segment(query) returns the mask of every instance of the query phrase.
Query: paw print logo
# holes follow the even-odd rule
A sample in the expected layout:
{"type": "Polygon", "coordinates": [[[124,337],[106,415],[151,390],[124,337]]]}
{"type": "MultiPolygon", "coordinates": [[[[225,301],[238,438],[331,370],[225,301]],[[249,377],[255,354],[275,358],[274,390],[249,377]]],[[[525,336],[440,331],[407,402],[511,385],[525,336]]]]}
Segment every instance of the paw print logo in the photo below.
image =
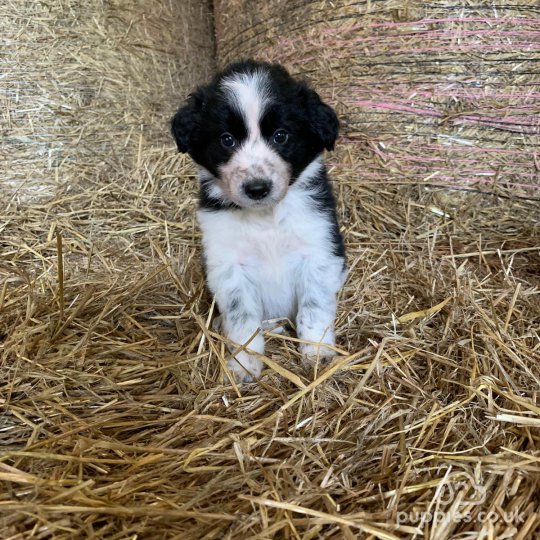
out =
{"type": "Polygon", "coordinates": [[[487,497],[487,491],[486,487],[478,484],[473,476],[466,472],[459,472],[451,477],[441,486],[439,494],[439,500],[441,504],[449,504],[453,503],[460,492],[465,494],[461,500],[463,504],[472,505],[479,505],[484,503],[487,497]]]}

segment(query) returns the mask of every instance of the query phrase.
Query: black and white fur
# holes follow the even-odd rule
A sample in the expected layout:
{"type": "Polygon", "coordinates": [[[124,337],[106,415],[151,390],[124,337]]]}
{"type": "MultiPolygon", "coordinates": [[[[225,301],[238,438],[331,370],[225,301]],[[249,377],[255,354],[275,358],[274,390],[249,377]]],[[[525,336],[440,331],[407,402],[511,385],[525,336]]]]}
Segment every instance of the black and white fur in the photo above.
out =
{"type": "MultiPolygon", "coordinates": [[[[302,354],[309,358],[328,358],[334,355],[335,336],[336,296],[345,278],[345,258],[343,242],[336,219],[335,202],[322,157],[323,151],[333,149],[338,132],[338,120],[333,110],[305,83],[293,79],[283,67],[262,62],[246,61],[231,65],[205,86],[199,87],[188,99],[172,120],[172,129],[179,151],[188,153],[199,166],[200,180],[200,200],[198,219],[202,234],[206,278],[221,313],[221,325],[228,339],[238,346],[255,336],[246,347],[256,353],[264,353],[263,329],[268,319],[285,318],[295,322],[302,354]]],[[[263,365],[259,357],[241,350],[229,363],[229,369],[238,381],[247,381],[259,376],[263,365]]]]}

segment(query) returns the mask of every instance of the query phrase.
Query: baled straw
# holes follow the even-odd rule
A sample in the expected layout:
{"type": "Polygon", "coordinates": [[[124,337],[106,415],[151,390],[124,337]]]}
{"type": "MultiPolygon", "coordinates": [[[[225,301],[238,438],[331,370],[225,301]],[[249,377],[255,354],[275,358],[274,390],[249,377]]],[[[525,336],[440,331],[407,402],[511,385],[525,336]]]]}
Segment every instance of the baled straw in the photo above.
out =
{"type": "Polygon", "coordinates": [[[137,166],[145,149],[168,140],[164,123],[176,103],[183,99],[192,87],[208,77],[213,67],[213,47],[211,14],[207,2],[162,0],[115,0],[104,2],[100,0],[55,0],[44,2],[29,0],[4,0],[0,6],[0,41],[2,45],[0,73],[1,130],[0,145],[0,179],[30,197],[40,189],[47,194],[52,186],[98,174],[108,175],[137,166]],[[195,55],[199,61],[191,63],[195,55]]]}
{"type": "Polygon", "coordinates": [[[494,6],[488,3],[423,2],[414,0],[409,2],[378,1],[370,2],[316,0],[272,0],[262,3],[243,0],[215,0],[218,58],[221,65],[240,57],[253,57],[284,63],[292,72],[310,77],[327,99],[338,107],[343,123],[343,141],[355,153],[358,177],[366,184],[408,184],[474,190],[506,196],[524,196],[540,200],[539,150],[540,146],[540,78],[537,65],[540,60],[540,20],[538,3],[530,0],[494,6]]]}

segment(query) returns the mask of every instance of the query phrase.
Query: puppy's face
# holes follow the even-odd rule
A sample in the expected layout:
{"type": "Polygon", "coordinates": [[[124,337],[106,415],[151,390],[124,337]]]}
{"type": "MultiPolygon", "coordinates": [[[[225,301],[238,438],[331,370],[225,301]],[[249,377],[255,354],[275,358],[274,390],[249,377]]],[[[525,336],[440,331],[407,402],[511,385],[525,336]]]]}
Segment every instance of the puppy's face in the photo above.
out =
{"type": "Polygon", "coordinates": [[[203,170],[202,178],[209,196],[220,201],[246,208],[262,208],[275,205],[285,196],[289,187],[306,167],[325,149],[332,149],[337,136],[338,120],[332,109],[321,101],[318,95],[304,83],[296,81],[280,66],[250,61],[232,65],[209,84],[196,90],[172,120],[172,131],[180,151],[187,152],[203,170]]]}

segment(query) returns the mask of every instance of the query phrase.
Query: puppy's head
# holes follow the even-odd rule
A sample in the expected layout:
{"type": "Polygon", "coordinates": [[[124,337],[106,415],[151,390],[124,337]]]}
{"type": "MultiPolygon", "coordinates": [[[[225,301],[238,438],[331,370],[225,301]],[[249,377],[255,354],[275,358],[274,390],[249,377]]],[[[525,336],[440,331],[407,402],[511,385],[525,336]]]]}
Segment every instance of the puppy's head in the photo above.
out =
{"type": "Polygon", "coordinates": [[[304,169],[325,150],[333,149],[339,126],[336,115],[306,83],[294,80],[282,66],[259,62],[247,61],[232,65],[217,76],[209,85],[198,88],[188,99],[172,120],[172,129],[179,151],[188,153],[203,170],[202,180],[210,184],[209,191],[212,197],[245,208],[269,207],[280,201],[304,169]]]}

